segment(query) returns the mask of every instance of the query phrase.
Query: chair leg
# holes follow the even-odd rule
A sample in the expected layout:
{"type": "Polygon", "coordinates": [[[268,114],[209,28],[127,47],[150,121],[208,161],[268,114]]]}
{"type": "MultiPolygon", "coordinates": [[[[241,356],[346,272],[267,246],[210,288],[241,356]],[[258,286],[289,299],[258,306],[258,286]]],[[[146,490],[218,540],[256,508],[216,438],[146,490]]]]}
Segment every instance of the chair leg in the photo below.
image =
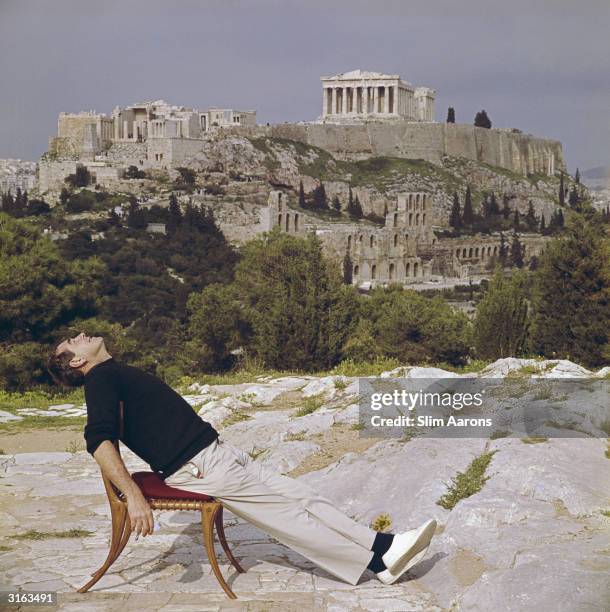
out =
{"type": "Polygon", "coordinates": [[[204,503],[202,510],[202,524],[205,547],[209,559],[214,573],[218,581],[229,598],[233,599],[237,599],[237,597],[226,582],[219,568],[214,548],[214,530],[215,518],[221,507],[221,504],[217,502],[204,503]]]}
{"type": "Polygon", "coordinates": [[[245,571],[238,562],[233,555],[228,545],[225,535],[223,521],[223,506],[221,505],[216,515],[215,520],[216,531],[218,535],[219,540],[224,551],[228,558],[237,571],[241,573],[245,573],[245,571]]]}
{"type": "Polygon", "coordinates": [[[131,526],[127,510],[127,506],[124,502],[120,504],[111,505],[112,529],[112,533],[110,549],[107,557],[104,563],[97,571],[92,574],[92,579],[77,591],[80,593],[84,593],[97,583],[123,551],[131,533],[131,526]]]}

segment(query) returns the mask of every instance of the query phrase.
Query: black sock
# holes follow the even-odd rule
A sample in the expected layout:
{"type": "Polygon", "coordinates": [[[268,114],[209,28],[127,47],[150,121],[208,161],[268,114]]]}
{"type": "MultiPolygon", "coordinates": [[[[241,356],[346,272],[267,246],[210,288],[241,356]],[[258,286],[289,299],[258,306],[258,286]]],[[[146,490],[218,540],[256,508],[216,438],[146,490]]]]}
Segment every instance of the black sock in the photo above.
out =
{"type": "Polygon", "coordinates": [[[385,554],[392,544],[393,539],[395,535],[392,534],[377,532],[371,550],[381,557],[384,553],[385,554]]]}
{"type": "Polygon", "coordinates": [[[367,567],[367,568],[376,573],[386,570],[387,568],[383,562],[381,556],[375,553],[372,558],[367,567]]]}

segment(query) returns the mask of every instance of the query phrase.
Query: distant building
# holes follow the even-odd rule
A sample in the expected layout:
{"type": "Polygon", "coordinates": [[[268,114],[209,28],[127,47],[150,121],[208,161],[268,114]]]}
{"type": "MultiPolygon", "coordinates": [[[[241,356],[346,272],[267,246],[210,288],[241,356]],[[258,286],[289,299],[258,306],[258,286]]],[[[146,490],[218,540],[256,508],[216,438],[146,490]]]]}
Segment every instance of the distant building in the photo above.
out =
{"type": "Polygon", "coordinates": [[[435,90],[425,87],[414,87],[409,83],[401,79],[400,75],[392,75],[358,69],[348,72],[321,78],[323,90],[323,101],[322,120],[341,120],[382,118],[434,122],[434,112],[435,90]]]}
{"type": "MultiPolygon", "coordinates": [[[[206,110],[199,110],[183,106],[172,105],[162,100],[157,100],[125,106],[116,106],[110,117],[93,111],[74,113],[59,113],[57,136],[50,139],[49,153],[56,158],[75,157],[92,160],[109,149],[114,143],[145,143],[154,139],[178,139],[191,140],[201,139],[205,133],[218,128],[256,125],[256,111],[213,108],[206,110]]],[[[168,156],[161,151],[157,151],[151,160],[158,162],[165,161],[168,156]]]]}
{"type": "Polygon", "coordinates": [[[152,233],[159,233],[165,235],[166,233],[166,224],[162,223],[148,223],[146,230],[147,232],[152,233]]]}

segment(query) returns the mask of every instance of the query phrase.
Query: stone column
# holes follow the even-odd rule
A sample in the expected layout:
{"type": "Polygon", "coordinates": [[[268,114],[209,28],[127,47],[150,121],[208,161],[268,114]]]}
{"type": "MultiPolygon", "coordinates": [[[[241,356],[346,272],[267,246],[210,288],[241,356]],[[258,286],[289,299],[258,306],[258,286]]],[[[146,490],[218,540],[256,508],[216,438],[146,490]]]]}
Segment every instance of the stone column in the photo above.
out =
{"type": "Polygon", "coordinates": [[[342,114],[347,114],[347,87],[343,87],[342,90],[342,114]]]}
{"type": "Polygon", "coordinates": [[[331,113],[334,114],[336,113],[337,95],[337,89],[336,87],[332,87],[331,102],[332,102],[331,107],[332,105],[331,113]]]}
{"type": "Polygon", "coordinates": [[[394,85],[394,92],[393,103],[394,105],[393,110],[394,114],[400,114],[399,101],[399,89],[398,85],[394,85]]]}
{"type": "Polygon", "coordinates": [[[328,113],[328,107],[327,100],[328,102],[327,88],[323,87],[323,110],[322,114],[324,118],[328,113]]]}
{"type": "Polygon", "coordinates": [[[378,111],[378,87],[374,85],[373,92],[373,113],[377,113],[378,111]]]}
{"type": "Polygon", "coordinates": [[[389,92],[390,88],[388,86],[384,86],[383,90],[384,92],[384,106],[383,110],[384,114],[389,114],[389,92]]]}

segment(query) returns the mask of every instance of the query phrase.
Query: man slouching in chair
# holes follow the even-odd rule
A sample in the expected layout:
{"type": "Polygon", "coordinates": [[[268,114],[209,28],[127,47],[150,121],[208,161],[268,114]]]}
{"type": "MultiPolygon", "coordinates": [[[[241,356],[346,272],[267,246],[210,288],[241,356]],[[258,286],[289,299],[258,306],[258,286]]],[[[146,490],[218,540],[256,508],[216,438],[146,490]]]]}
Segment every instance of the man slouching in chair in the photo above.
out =
{"type": "Polygon", "coordinates": [[[84,432],[87,448],[105,474],[126,498],[132,530],[137,536],[151,534],[154,528],[152,509],[138,486],[131,477],[114,445],[119,438],[120,402],[124,407],[124,428],[121,441],[152,468],[171,487],[213,497],[234,514],[246,520],[340,579],[355,586],[366,569],[372,570],[383,584],[391,584],[425,556],[436,527],[434,518],[415,529],[393,535],[375,531],[354,521],[305,483],[277,473],[252,460],[248,453],[221,439],[211,424],[201,419],[182,397],[157,377],[136,368],[118,362],[109,354],[101,337],[89,337],[82,333],[56,344],[48,362],[49,373],[58,384],[74,387],[84,385],[87,408],[87,422],[84,432]]]}

